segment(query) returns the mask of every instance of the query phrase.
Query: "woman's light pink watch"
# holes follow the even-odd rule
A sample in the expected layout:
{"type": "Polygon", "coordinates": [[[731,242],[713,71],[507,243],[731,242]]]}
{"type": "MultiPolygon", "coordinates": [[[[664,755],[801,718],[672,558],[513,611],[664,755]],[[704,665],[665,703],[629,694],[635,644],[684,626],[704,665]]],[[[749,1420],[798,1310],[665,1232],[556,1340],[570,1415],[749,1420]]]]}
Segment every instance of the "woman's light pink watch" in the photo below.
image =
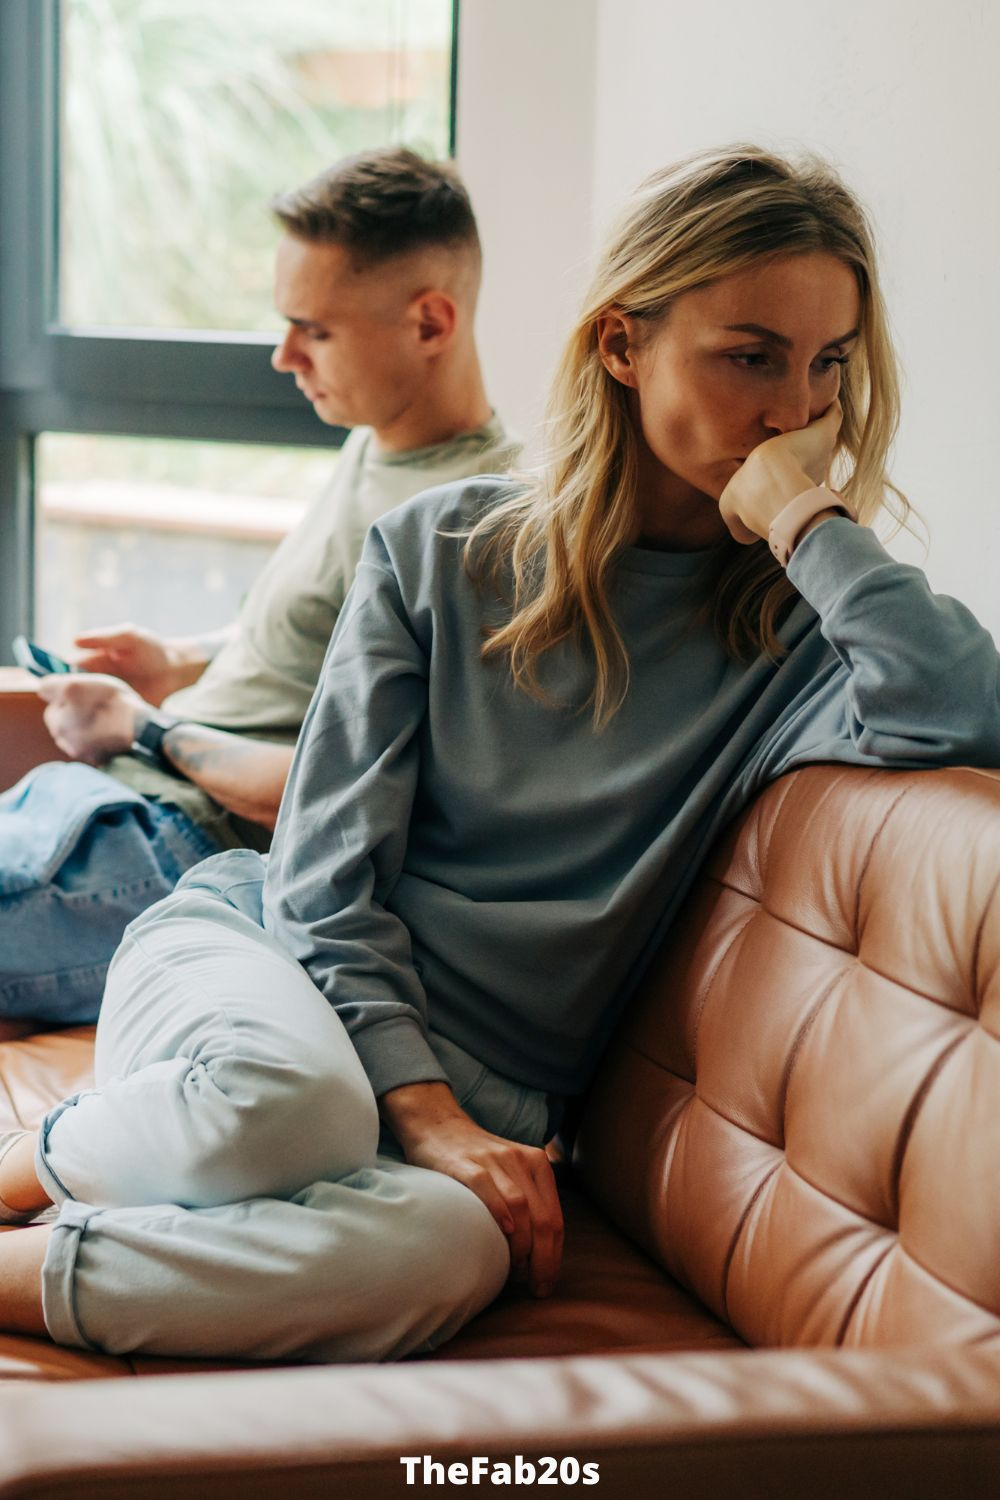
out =
{"type": "Polygon", "coordinates": [[[808,522],[821,511],[828,509],[840,510],[849,520],[856,521],[856,513],[838,493],[823,486],[816,486],[799,494],[783,508],[771,523],[768,534],[768,544],[771,551],[782,567],[786,567],[801,533],[808,522]]]}

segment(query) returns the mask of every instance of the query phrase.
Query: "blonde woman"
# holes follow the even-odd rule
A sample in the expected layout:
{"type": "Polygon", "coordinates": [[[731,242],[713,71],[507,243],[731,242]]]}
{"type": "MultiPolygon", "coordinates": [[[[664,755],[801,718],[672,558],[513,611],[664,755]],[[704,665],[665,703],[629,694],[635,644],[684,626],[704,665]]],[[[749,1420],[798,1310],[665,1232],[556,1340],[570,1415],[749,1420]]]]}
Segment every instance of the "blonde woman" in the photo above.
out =
{"type": "Polygon", "coordinates": [[[786,162],[750,145],[689,157],[641,186],[605,251],[555,382],[546,465],[522,484],[488,477],[427,491],[373,525],[297,748],[268,866],[247,850],[217,856],[188,873],[175,893],[133,923],[112,967],[98,1034],[96,1090],[64,1102],[34,1135],[10,1137],[0,1168],[0,1193],[12,1222],[59,1204],[57,1223],[0,1235],[6,1325],[113,1352],[347,1359],[395,1357],[438,1344],[517,1275],[539,1296],[556,1285],[563,1227],[545,1146],[567,1101],[583,1091],[609,1033],[719,828],[766,782],[809,760],[915,767],[947,763],[1000,764],[997,652],[989,635],[960,603],[932,595],[920,570],[892,561],[869,526],[887,501],[906,511],[885,470],[897,418],[896,370],[866,217],[854,197],[821,161],[786,162]]]}

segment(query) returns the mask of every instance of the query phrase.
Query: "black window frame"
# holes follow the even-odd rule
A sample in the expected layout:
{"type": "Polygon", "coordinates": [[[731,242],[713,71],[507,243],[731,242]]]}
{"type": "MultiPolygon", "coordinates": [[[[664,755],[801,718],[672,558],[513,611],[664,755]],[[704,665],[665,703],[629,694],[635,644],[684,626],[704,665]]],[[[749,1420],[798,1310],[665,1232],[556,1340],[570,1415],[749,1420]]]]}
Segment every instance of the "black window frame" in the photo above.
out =
{"type": "MultiPolygon", "coordinates": [[[[69,328],[58,320],[60,0],[0,0],[0,661],[8,660],[10,640],[19,632],[31,633],[34,610],[35,444],[46,431],[338,448],[346,429],[323,426],[291,382],[269,366],[275,336],[261,333],[69,328]]],[[[453,0],[449,152],[455,152],[459,0],[453,0]]]]}

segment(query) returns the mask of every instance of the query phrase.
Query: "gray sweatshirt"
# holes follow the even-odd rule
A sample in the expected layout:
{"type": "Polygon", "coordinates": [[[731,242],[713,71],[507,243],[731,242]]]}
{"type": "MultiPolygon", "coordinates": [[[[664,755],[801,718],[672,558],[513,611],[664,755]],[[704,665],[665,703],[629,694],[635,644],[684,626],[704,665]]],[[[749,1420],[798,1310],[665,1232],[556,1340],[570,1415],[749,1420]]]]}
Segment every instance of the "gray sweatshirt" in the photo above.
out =
{"type": "Polygon", "coordinates": [[[789,656],[742,665],[726,656],[708,623],[692,625],[710,554],[627,548],[615,565],[611,603],[630,656],[631,679],[624,705],[601,733],[581,708],[593,681],[586,654],[568,642],[541,657],[541,682],[565,707],[543,705],[515,687],[504,662],[480,660],[484,622],[499,619],[497,602],[480,593],[464,571],[461,541],[440,533],[460,529],[511,489],[509,480],[492,478],[449,484],[419,495],[372,525],[299,740],[274,838],[264,893],[265,926],[298,958],[344,1021],[377,1095],[404,1084],[446,1078],[427,1040],[428,1025],[491,1068],[529,1087],[566,1095],[584,1088],[609,1033],[719,830],[770,780],[805,762],[830,761],[873,766],[1000,765],[1000,662],[992,638],[962,603],[932,594],[921,570],[892,560],[871,530],[837,517],[814,529],[796,550],[787,572],[801,596],[779,630],[789,656]]]}

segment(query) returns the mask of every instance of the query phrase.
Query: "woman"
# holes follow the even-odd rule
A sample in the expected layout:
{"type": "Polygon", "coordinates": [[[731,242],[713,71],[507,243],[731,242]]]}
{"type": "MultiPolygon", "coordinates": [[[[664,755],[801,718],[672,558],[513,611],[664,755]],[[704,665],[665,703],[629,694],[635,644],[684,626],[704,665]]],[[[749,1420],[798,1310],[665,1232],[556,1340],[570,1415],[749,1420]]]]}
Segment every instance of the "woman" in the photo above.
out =
{"type": "Polygon", "coordinates": [[[767,781],[808,760],[907,766],[1000,763],[997,651],[964,606],[932,595],[920,570],[893,562],[868,527],[889,493],[884,460],[898,419],[895,368],[864,211],[826,167],[740,146],[692,157],[643,184],[607,247],[555,385],[548,463],[523,489],[491,477],[424,493],[373,526],[300,740],[267,868],[249,851],[215,857],[193,870],[174,894],[132,925],[113,965],[98,1034],[96,1090],[63,1103],[34,1135],[11,1137],[0,1165],[0,1193],[12,1222],[59,1203],[57,1224],[0,1236],[6,1324],[110,1352],[385,1359],[440,1343],[516,1274],[545,1296],[558,1276],[562,1218],[544,1146],[568,1101],[584,1088],[612,1027],[718,829],[767,781]]]}

